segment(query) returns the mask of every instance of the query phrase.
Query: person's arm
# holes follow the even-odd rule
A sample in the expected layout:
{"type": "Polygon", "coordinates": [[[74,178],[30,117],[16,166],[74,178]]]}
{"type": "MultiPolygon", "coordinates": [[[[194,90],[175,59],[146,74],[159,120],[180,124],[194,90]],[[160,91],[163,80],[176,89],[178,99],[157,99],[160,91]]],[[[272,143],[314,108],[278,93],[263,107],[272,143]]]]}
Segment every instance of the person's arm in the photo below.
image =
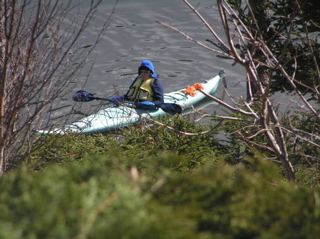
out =
{"type": "Polygon", "coordinates": [[[158,80],[155,80],[153,84],[152,83],[153,95],[154,100],[153,103],[154,103],[156,107],[160,107],[164,102],[164,91],[162,83],[158,80]]]}

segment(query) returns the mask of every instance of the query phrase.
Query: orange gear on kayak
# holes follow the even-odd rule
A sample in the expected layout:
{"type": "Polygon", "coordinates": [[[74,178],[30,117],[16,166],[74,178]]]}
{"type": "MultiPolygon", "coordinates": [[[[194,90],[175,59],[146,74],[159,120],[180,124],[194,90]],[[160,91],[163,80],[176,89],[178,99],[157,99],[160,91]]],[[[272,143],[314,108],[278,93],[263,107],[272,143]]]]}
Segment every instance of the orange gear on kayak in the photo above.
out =
{"type": "Polygon", "coordinates": [[[191,96],[195,96],[195,93],[193,93],[197,90],[201,90],[204,89],[202,85],[199,83],[195,83],[194,85],[188,86],[187,85],[186,90],[180,91],[183,93],[187,95],[188,93],[191,96]]]}

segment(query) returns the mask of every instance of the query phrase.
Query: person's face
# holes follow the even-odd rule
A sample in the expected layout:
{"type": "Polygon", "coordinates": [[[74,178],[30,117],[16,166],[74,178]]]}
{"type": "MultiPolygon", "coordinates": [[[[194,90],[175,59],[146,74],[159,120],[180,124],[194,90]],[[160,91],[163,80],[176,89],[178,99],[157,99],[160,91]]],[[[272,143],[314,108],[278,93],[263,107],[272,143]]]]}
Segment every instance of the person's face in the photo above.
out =
{"type": "Polygon", "coordinates": [[[150,71],[146,70],[141,70],[140,72],[140,76],[142,80],[146,80],[150,78],[150,71]]]}

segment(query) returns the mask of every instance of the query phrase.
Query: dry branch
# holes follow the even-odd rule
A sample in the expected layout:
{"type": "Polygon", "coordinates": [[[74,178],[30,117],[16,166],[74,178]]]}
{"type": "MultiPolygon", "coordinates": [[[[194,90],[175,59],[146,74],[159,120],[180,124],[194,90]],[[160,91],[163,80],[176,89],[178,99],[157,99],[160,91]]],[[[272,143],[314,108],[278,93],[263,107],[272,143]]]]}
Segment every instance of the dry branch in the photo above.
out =
{"type": "Polygon", "coordinates": [[[91,43],[91,47],[87,48],[81,47],[79,40],[84,31],[95,16],[98,7],[102,0],[85,1],[75,2],[70,0],[66,1],[55,0],[51,1],[38,0],[34,1],[21,0],[23,1],[2,0],[0,8],[0,33],[1,37],[0,60],[0,148],[1,158],[0,175],[12,168],[32,151],[34,144],[39,138],[34,131],[47,125],[53,119],[55,108],[54,102],[70,91],[79,72],[87,62],[88,57],[100,39],[104,31],[110,23],[113,12],[97,31],[96,39],[91,43]]]}

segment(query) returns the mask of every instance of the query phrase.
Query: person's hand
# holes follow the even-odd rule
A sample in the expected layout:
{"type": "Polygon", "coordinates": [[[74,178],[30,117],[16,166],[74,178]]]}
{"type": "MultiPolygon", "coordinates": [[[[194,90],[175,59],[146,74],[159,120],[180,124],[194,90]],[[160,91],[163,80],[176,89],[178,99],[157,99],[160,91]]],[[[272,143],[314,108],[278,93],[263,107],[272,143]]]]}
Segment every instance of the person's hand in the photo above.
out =
{"type": "Polygon", "coordinates": [[[72,98],[74,101],[85,102],[91,101],[95,99],[94,95],[90,93],[83,90],[78,90],[80,91],[77,91],[75,95],[72,98]]]}
{"type": "Polygon", "coordinates": [[[154,103],[152,102],[146,101],[142,101],[144,102],[138,102],[138,107],[142,109],[151,110],[157,109],[156,108],[156,107],[154,103]]]}

